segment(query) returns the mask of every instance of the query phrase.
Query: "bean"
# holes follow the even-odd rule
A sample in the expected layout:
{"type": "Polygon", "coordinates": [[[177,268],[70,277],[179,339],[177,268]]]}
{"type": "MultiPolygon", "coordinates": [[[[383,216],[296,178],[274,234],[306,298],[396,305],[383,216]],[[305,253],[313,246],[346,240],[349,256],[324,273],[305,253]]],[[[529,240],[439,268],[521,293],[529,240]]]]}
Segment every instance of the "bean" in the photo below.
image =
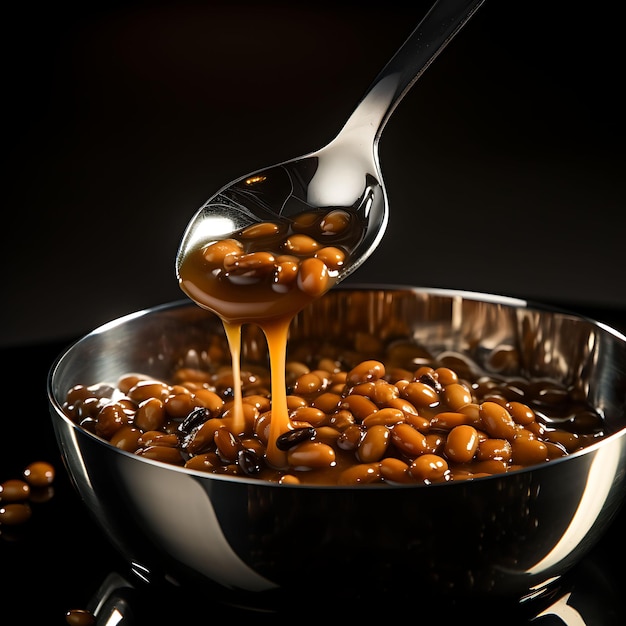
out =
{"type": "Polygon", "coordinates": [[[175,448],[157,445],[153,445],[143,449],[140,449],[137,453],[139,456],[158,461],[175,465],[183,465],[183,459],[178,449],[175,448]]]}
{"type": "MultiPolygon", "coordinates": [[[[292,395],[291,394],[286,397],[288,411],[294,411],[305,406],[309,406],[307,400],[300,396],[292,395]]],[[[264,411],[260,411],[262,412],[269,411],[271,407],[267,407],[264,411]]]]}
{"type": "Polygon", "coordinates": [[[300,290],[311,297],[318,297],[327,291],[329,284],[329,280],[328,269],[321,259],[311,257],[303,260],[300,267],[297,279],[297,283],[300,290]]]}
{"type": "Polygon", "coordinates": [[[425,443],[427,452],[441,456],[443,453],[443,449],[445,442],[445,437],[440,433],[435,432],[425,433],[425,443]]]}
{"type": "Polygon", "coordinates": [[[444,394],[445,402],[452,411],[457,411],[462,407],[472,402],[472,395],[466,388],[466,387],[459,383],[453,383],[446,386],[444,390],[444,394]]]}
{"type": "Polygon", "coordinates": [[[128,423],[128,419],[124,407],[118,402],[112,402],[102,407],[97,416],[96,431],[97,435],[106,439],[110,439],[117,430],[128,423]]]}
{"type": "Polygon", "coordinates": [[[90,612],[86,610],[78,609],[71,609],[66,612],[65,617],[66,623],[70,626],[94,626],[96,622],[95,616],[90,612]]]}
{"type": "Polygon", "coordinates": [[[480,413],[480,408],[479,404],[475,403],[469,403],[457,409],[457,412],[466,415],[468,419],[467,423],[468,423],[477,427],[481,426],[480,413]]]}
{"type": "Polygon", "coordinates": [[[259,414],[254,423],[254,432],[256,437],[266,446],[268,442],[269,431],[271,418],[271,413],[272,412],[269,411],[259,414]]]}
{"type": "Polygon", "coordinates": [[[119,377],[117,383],[117,387],[124,395],[128,394],[129,390],[135,386],[141,381],[150,379],[146,375],[139,373],[129,373],[119,377]]]}
{"type": "MultiPolygon", "coordinates": [[[[173,377],[174,382],[182,384],[188,388],[195,390],[202,388],[202,384],[209,384],[211,381],[211,375],[206,371],[196,368],[188,367],[178,368],[173,377]]],[[[220,357],[217,355],[216,359],[220,357]]]]}
{"type": "Polygon", "coordinates": [[[253,406],[259,413],[267,411],[271,409],[271,403],[268,397],[258,394],[254,394],[242,397],[242,402],[249,405],[253,406]]]}
{"type": "Polygon", "coordinates": [[[278,482],[283,485],[294,485],[299,484],[301,483],[300,479],[292,474],[286,474],[282,476],[281,476],[278,482]]]}
{"type": "Polygon", "coordinates": [[[426,440],[425,435],[406,423],[399,423],[392,428],[391,437],[393,443],[397,449],[411,457],[427,452],[426,440]]]}
{"type": "Polygon", "coordinates": [[[295,394],[304,395],[308,395],[319,392],[324,389],[323,381],[317,373],[309,372],[300,376],[299,376],[294,385],[294,389],[293,390],[295,394]]]}
{"type": "Polygon", "coordinates": [[[581,443],[578,434],[565,431],[552,430],[548,430],[546,434],[548,441],[561,445],[567,452],[572,452],[580,448],[581,443]]]}
{"type": "Polygon", "coordinates": [[[511,443],[506,439],[501,439],[491,438],[479,442],[478,448],[476,453],[476,457],[478,461],[495,460],[500,460],[508,463],[512,457],[512,450],[511,443]]]}
{"type": "Polygon", "coordinates": [[[375,385],[375,381],[369,381],[356,384],[349,389],[349,394],[363,396],[373,401],[374,401],[375,385]]]}
{"type": "Polygon", "coordinates": [[[277,447],[281,450],[286,451],[299,444],[305,441],[309,441],[314,438],[316,433],[315,428],[309,426],[309,427],[296,428],[282,434],[277,438],[276,443],[277,447]]]}
{"type": "Polygon", "coordinates": [[[379,463],[364,463],[360,464],[354,465],[342,471],[337,480],[338,485],[345,485],[368,484],[380,481],[382,476],[379,463]]]}
{"type": "Polygon", "coordinates": [[[300,256],[310,255],[314,254],[320,245],[317,241],[310,236],[305,234],[296,233],[287,238],[284,242],[282,248],[288,252],[300,256]]]}
{"type": "Polygon", "coordinates": [[[321,219],[320,213],[317,211],[304,211],[294,216],[292,220],[292,229],[297,232],[302,231],[308,231],[319,223],[321,219]]]}
{"type": "Polygon", "coordinates": [[[337,444],[340,449],[351,451],[357,449],[358,446],[364,433],[360,426],[356,425],[350,425],[342,431],[337,441],[337,444]]]}
{"type": "Polygon", "coordinates": [[[208,263],[215,266],[223,266],[226,257],[233,255],[240,255],[243,251],[243,245],[235,239],[227,238],[210,244],[205,247],[202,252],[204,260],[208,263]]]}
{"type": "MultiPolygon", "coordinates": [[[[141,446],[138,442],[142,432],[141,430],[130,425],[125,425],[118,429],[113,435],[109,441],[114,447],[130,452],[134,452],[141,446]]],[[[173,445],[177,445],[178,441],[173,445]]]]}
{"type": "Polygon", "coordinates": [[[334,445],[342,433],[338,430],[332,427],[328,426],[320,426],[315,428],[316,433],[315,435],[315,439],[329,444],[334,445]]]}
{"type": "Polygon", "coordinates": [[[375,424],[367,429],[361,439],[356,452],[357,458],[364,463],[370,463],[380,461],[385,454],[389,445],[390,437],[390,432],[388,428],[381,424],[375,424]]]}
{"type": "Polygon", "coordinates": [[[138,446],[145,447],[156,445],[170,447],[176,447],[179,442],[177,435],[172,433],[168,433],[161,431],[151,430],[140,434],[137,440],[138,446]]]}
{"type": "Polygon", "coordinates": [[[26,502],[16,502],[4,504],[0,507],[0,525],[3,524],[8,526],[13,525],[19,525],[24,523],[31,518],[32,512],[30,505],[26,502]]]}
{"type": "Polygon", "coordinates": [[[177,393],[169,395],[165,400],[163,404],[164,408],[168,415],[174,419],[184,419],[196,406],[193,393],[186,391],[183,393],[177,393]]]}
{"type": "Polygon", "coordinates": [[[216,468],[221,466],[221,462],[218,456],[214,453],[207,453],[203,454],[199,454],[190,458],[185,462],[184,467],[189,469],[201,471],[207,471],[211,472],[216,468]]]}
{"type": "Polygon", "coordinates": [[[296,284],[300,265],[297,261],[289,260],[284,260],[277,262],[273,280],[273,289],[278,292],[286,292],[292,285],[296,284]]]}
{"type": "Polygon", "coordinates": [[[170,393],[170,390],[168,385],[162,382],[149,379],[139,380],[128,392],[128,397],[136,403],[138,404],[145,400],[152,398],[159,398],[164,401],[170,393]]]}
{"type": "Polygon", "coordinates": [[[399,391],[397,387],[386,381],[379,379],[374,382],[372,392],[371,399],[379,406],[384,407],[394,400],[399,398],[399,391]]]}
{"type": "Polygon", "coordinates": [[[548,450],[546,444],[539,440],[528,438],[515,438],[512,442],[512,459],[513,463],[525,466],[541,463],[549,460],[548,450]]]}
{"type": "Polygon", "coordinates": [[[335,360],[329,357],[322,357],[318,363],[318,367],[327,371],[332,374],[341,374],[341,365],[340,361],[335,360]]]}
{"type": "Polygon", "coordinates": [[[296,469],[307,470],[334,466],[336,462],[335,450],[327,444],[321,442],[309,441],[298,444],[287,451],[287,456],[289,465],[296,469]]]}
{"type": "Polygon", "coordinates": [[[445,459],[437,455],[426,453],[416,458],[410,465],[408,469],[409,475],[416,479],[427,482],[438,482],[443,479],[448,471],[448,464],[445,459]]]}
{"type": "Polygon", "coordinates": [[[261,457],[265,454],[265,447],[258,439],[253,436],[240,438],[240,441],[242,448],[253,450],[261,457]]]}
{"type": "Polygon", "coordinates": [[[29,484],[23,480],[17,479],[8,479],[0,484],[0,501],[9,502],[15,502],[25,500],[29,498],[31,492],[31,488],[29,484]]]}
{"type": "Polygon", "coordinates": [[[421,379],[423,376],[427,376],[432,381],[437,381],[437,377],[435,373],[435,369],[430,366],[423,365],[416,369],[413,373],[413,379],[417,381],[421,379]]]}
{"type": "Polygon", "coordinates": [[[496,392],[491,392],[485,394],[482,398],[482,402],[491,402],[499,405],[503,407],[507,408],[509,401],[505,396],[500,393],[496,392]]]}
{"type": "Polygon", "coordinates": [[[411,382],[402,389],[402,397],[406,399],[414,405],[417,409],[429,407],[435,407],[439,402],[439,397],[436,391],[429,385],[422,382],[411,382]]]}
{"type": "Polygon", "coordinates": [[[241,448],[239,439],[225,426],[221,426],[214,434],[214,442],[220,457],[230,462],[235,462],[237,459],[238,453],[241,448]]]}
{"type": "Polygon", "coordinates": [[[245,275],[253,277],[262,277],[274,271],[275,257],[269,252],[251,252],[251,253],[239,255],[229,255],[224,258],[224,267],[232,279],[232,275],[245,275]]]}
{"type": "Polygon", "coordinates": [[[456,427],[469,424],[471,420],[466,414],[459,412],[448,412],[444,411],[437,414],[430,420],[430,424],[431,428],[441,430],[449,431],[456,427]]]}
{"type": "Polygon", "coordinates": [[[140,403],[134,418],[134,424],[143,431],[154,430],[158,430],[164,426],[166,419],[164,404],[160,398],[150,398],[140,403]]]}
{"type": "Polygon", "coordinates": [[[313,400],[311,406],[319,410],[325,414],[331,414],[337,410],[342,400],[341,395],[333,392],[323,392],[313,400]]]}
{"type": "MultiPolygon", "coordinates": [[[[546,425],[538,421],[532,421],[524,426],[519,424],[515,424],[518,432],[526,432],[531,433],[537,437],[542,438],[546,436],[547,430],[546,425]]],[[[562,432],[567,432],[565,431],[559,431],[562,432]]]]}
{"type": "Polygon", "coordinates": [[[280,232],[280,228],[278,224],[271,222],[259,222],[261,223],[254,224],[243,229],[239,234],[244,239],[256,239],[263,238],[278,234],[280,232]]]}
{"type": "Polygon", "coordinates": [[[285,369],[287,378],[293,377],[294,379],[307,373],[311,371],[309,367],[305,363],[291,360],[286,363],[285,369]]]}
{"type": "Polygon", "coordinates": [[[360,363],[348,372],[346,383],[350,388],[361,383],[364,383],[381,379],[385,376],[385,366],[382,362],[375,360],[367,360],[360,363]]]}
{"type": "Polygon", "coordinates": [[[375,425],[381,425],[390,426],[405,421],[405,414],[400,410],[392,408],[384,408],[370,414],[364,418],[362,424],[367,428],[373,427],[375,425]]]}
{"type": "Polygon", "coordinates": [[[90,398],[94,397],[92,390],[86,386],[81,384],[77,384],[68,391],[66,395],[66,403],[71,406],[75,405],[77,403],[81,403],[90,398]]]}
{"type": "Polygon", "coordinates": [[[448,459],[456,463],[468,463],[474,456],[479,444],[478,434],[475,428],[471,426],[463,424],[452,428],[447,437],[444,447],[444,452],[448,459]]]}
{"type": "Polygon", "coordinates": [[[590,410],[579,410],[574,413],[568,421],[567,428],[581,434],[588,433],[592,433],[602,428],[602,422],[597,413],[590,410]]]}
{"type": "Polygon", "coordinates": [[[346,231],[349,227],[352,220],[351,214],[346,211],[340,209],[336,209],[328,212],[320,222],[320,230],[324,233],[331,234],[338,234],[346,231]]]}
{"type": "Polygon", "coordinates": [[[526,426],[536,420],[535,412],[527,405],[517,401],[507,402],[505,406],[516,423],[526,426]]]}
{"type": "Polygon", "coordinates": [[[402,460],[392,457],[385,457],[379,462],[380,473],[383,479],[388,482],[399,483],[409,482],[410,478],[408,470],[409,470],[409,465],[402,460]]]}
{"type": "Polygon", "coordinates": [[[431,429],[430,425],[431,421],[427,418],[416,414],[405,414],[405,419],[406,423],[410,425],[417,430],[425,434],[431,429]]]}
{"type": "Polygon", "coordinates": [[[306,406],[298,408],[290,414],[291,419],[295,421],[307,422],[316,427],[324,425],[328,419],[326,414],[319,409],[306,406]]]}
{"type": "Polygon", "coordinates": [[[440,385],[447,386],[451,384],[457,384],[459,380],[457,373],[453,370],[447,367],[437,367],[434,372],[436,379],[440,385]]]}
{"type": "Polygon", "coordinates": [[[329,423],[332,426],[343,432],[349,427],[356,424],[356,420],[354,415],[348,410],[344,409],[340,409],[330,416],[329,423]]]}
{"type": "Polygon", "coordinates": [[[346,253],[337,247],[327,246],[320,249],[315,252],[315,257],[321,260],[329,270],[334,271],[339,270],[344,265],[346,257],[346,253]]]}
{"type": "Polygon", "coordinates": [[[557,443],[549,441],[545,441],[548,456],[550,460],[567,456],[568,452],[565,447],[557,443]]]}
{"type": "Polygon", "coordinates": [[[237,463],[242,470],[244,474],[252,476],[260,473],[261,469],[261,463],[257,454],[254,450],[246,449],[238,450],[237,457],[237,463]]]}
{"type": "Polygon", "coordinates": [[[497,403],[490,401],[480,404],[480,416],[486,431],[490,436],[497,438],[502,438],[511,440],[515,437],[516,431],[515,422],[505,407],[497,403]]]}
{"type": "Polygon", "coordinates": [[[348,395],[342,402],[340,406],[351,413],[358,422],[362,422],[367,417],[379,410],[375,403],[365,396],[355,395],[348,395]]]}
{"type": "Polygon", "coordinates": [[[23,472],[24,480],[32,487],[45,487],[53,483],[56,473],[54,466],[47,462],[43,461],[36,461],[27,465],[23,472]]]}
{"type": "MultiPolygon", "coordinates": [[[[251,404],[243,403],[241,408],[243,413],[243,427],[241,432],[233,433],[240,436],[252,432],[257,417],[259,413],[255,406],[251,404]]],[[[231,427],[234,420],[234,403],[225,403],[221,419],[224,423],[231,427]]]]}
{"type": "Polygon", "coordinates": [[[398,409],[404,413],[408,417],[418,417],[418,411],[414,405],[407,400],[399,397],[398,398],[394,398],[387,402],[386,405],[389,408],[393,408],[398,409]]]}
{"type": "Polygon", "coordinates": [[[205,407],[197,407],[188,413],[188,414],[178,426],[178,430],[182,433],[191,433],[196,428],[197,428],[211,417],[211,410],[205,407]]]}

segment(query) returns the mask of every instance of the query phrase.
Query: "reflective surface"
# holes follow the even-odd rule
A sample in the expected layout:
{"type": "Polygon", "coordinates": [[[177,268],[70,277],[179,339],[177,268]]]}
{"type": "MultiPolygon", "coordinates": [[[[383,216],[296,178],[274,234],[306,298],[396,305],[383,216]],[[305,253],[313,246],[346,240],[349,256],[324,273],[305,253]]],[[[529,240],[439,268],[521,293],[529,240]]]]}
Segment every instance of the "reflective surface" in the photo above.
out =
{"type": "MultiPolygon", "coordinates": [[[[180,583],[186,593],[199,585],[205,594],[215,589],[221,601],[273,611],[300,604],[302,589],[318,589],[319,583],[365,602],[371,587],[407,601],[417,588],[430,597],[446,597],[446,604],[462,611],[467,599],[487,597],[509,607],[523,597],[545,601],[563,581],[556,580],[589,553],[616,516],[624,498],[625,453],[626,341],[621,334],[584,318],[526,305],[523,301],[441,290],[337,289],[301,313],[293,327],[291,341],[315,337],[337,342],[366,331],[380,336],[409,337],[438,353],[449,350],[463,351],[487,370],[492,356],[503,347],[514,350],[525,371],[581,385],[604,412],[612,437],[581,452],[536,468],[469,482],[434,486],[296,488],[184,471],[118,451],[78,428],[60,415],[57,400],[73,382],[98,382],[138,368],[163,376],[171,363],[195,360],[208,332],[219,332],[220,321],[193,305],[182,302],[132,316],[94,332],[74,345],[55,367],[50,382],[54,429],[77,489],[100,526],[129,564],[154,585],[180,583]]],[[[252,343],[246,358],[265,356],[252,343]]]]}
{"type": "Polygon", "coordinates": [[[258,222],[284,219],[302,212],[322,208],[344,208],[355,212],[362,224],[363,237],[349,252],[349,259],[339,272],[338,281],[353,272],[366,260],[382,238],[388,222],[387,198],[378,160],[378,141],[387,120],[403,96],[438,54],[462,27],[484,0],[438,0],[372,84],[336,138],[321,150],[244,176],[226,186],[206,202],[195,214],[186,229],[177,256],[177,268],[188,251],[212,241],[229,237],[232,233],[258,222]]]}

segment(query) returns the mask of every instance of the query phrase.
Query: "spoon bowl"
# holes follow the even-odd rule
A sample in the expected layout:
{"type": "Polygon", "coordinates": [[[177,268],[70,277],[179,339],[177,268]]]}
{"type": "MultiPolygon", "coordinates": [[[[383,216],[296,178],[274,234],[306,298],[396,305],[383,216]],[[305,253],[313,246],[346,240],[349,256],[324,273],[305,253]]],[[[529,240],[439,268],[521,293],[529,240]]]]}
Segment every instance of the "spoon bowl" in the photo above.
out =
{"type": "Polygon", "coordinates": [[[313,211],[344,210],[355,217],[356,230],[350,240],[345,261],[335,273],[333,284],[342,280],[360,266],[370,255],[381,240],[388,222],[389,206],[378,157],[378,143],[385,124],[400,101],[417,79],[485,0],[438,0],[375,79],[341,130],[331,142],[319,150],[246,175],[229,183],[208,200],[195,214],[186,228],[176,258],[176,269],[179,281],[181,264],[191,251],[210,242],[226,239],[252,225],[264,222],[288,222],[295,216],[313,211]]]}

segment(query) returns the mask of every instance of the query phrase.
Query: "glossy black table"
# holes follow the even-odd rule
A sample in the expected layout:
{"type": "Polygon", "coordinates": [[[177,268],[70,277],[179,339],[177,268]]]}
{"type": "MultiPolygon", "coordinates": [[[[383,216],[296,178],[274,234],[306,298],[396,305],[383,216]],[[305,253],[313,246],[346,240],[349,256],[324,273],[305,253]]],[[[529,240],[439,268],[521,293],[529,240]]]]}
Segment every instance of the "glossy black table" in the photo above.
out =
{"type": "MultiPolygon", "coordinates": [[[[114,550],[95,524],[74,490],[64,469],[54,437],[47,406],[46,378],[52,362],[72,340],[36,345],[20,346],[0,349],[2,360],[12,380],[0,413],[0,481],[20,477],[24,468],[33,461],[46,460],[56,467],[56,477],[47,499],[32,503],[32,518],[24,524],[16,526],[0,525],[0,623],[4,624],[9,610],[25,623],[44,625],[65,624],[65,611],[76,608],[97,609],[98,626],[164,623],[215,624],[243,620],[294,623],[295,615],[277,611],[264,612],[223,604],[220,599],[172,588],[156,589],[142,582],[114,550]]],[[[491,613],[483,606],[475,607],[483,624],[558,626],[620,626],[626,623],[626,508],[622,509],[604,537],[541,603],[507,608],[508,614],[491,613]]],[[[369,606],[356,606],[338,595],[329,597],[328,622],[338,615],[329,606],[340,606],[348,617],[361,621],[373,617],[369,606]]],[[[584,314],[626,333],[626,311],[602,310],[585,310],[578,308],[575,312],[584,314]]],[[[389,616],[418,619],[420,603],[429,602],[416,591],[415,606],[398,606],[388,598],[389,616]]],[[[311,613],[311,598],[303,594],[303,616],[311,613]]],[[[441,607],[441,623],[446,624],[447,607],[441,607]]]]}

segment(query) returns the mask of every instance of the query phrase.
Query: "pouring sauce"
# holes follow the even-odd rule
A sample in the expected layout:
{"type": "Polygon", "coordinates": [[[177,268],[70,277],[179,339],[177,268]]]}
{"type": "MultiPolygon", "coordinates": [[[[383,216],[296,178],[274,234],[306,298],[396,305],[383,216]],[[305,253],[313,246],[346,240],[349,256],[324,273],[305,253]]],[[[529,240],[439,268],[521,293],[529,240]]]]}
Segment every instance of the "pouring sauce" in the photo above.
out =
{"type": "Polygon", "coordinates": [[[241,349],[241,329],[244,324],[257,324],[267,339],[271,376],[271,417],[266,459],[269,465],[279,469],[287,467],[287,453],[276,446],[278,438],[293,428],[289,416],[285,375],[287,344],[290,324],[296,314],[335,285],[340,271],[349,259],[349,253],[362,237],[363,228],[355,214],[343,209],[331,209],[327,211],[306,211],[286,220],[261,222],[240,230],[228,238],[198,243],[185,254],[179,265],[179,286],[198,305],[216,314],[222,321],[228,341],[232,360],[234,405],[231,432],[242,434],[245,428],[240,373],[241,349]]]}

